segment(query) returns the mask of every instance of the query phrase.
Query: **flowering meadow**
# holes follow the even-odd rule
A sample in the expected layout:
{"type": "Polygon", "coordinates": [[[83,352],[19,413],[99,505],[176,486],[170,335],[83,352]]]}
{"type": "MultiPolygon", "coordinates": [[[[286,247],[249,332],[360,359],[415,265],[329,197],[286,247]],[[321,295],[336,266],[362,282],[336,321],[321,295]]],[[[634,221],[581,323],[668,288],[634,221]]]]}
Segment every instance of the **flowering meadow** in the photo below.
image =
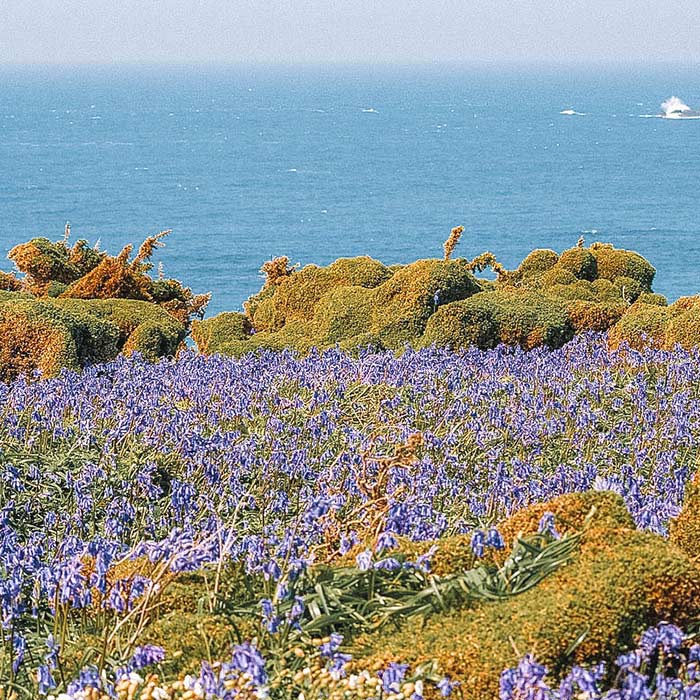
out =
{"type": "MultiPolygon", "coordinates": [[[[696,350],[609,350],[604,336],[584,333],[558,350],[497,347],[492,350],[407,349],[402,353],[313,351],[303,359],[289,351],[252,354],[237,359],[183,352],[175,359],[148,363],[136,355],[46,379],[21,377],[0,387],[0,648],[0,697],[118,698],[375,698],[472,697],[436,663],[371,662],[363,638],[390,639],[395,628],[420,627],[415,621],[435,608],[518,595],[511,576],[505,587],[497,572],[528,565],[533,585],[568,561],[580,535],[560,537],[552,514],[542,518],[539,535],[507,559],[509,542],[499,524],[525,507],[577,491],[619,493],[639,530],[666,537],[698,463],[700,444],[700,353],[696,350]],[[466,540],[472,561],[457,576],[432,577],[441,542],[466,540]]],[[[649,629],[638,651],[621,648],[623,673],[608,675],[597,666],[577,667],[562,681],[550,682],[533,649],[520,649],[522,664],[504,671],[499,684],[503,700],[562,698],[700,698],[697,669],[700,652],[671,624],[649,629]]]]}

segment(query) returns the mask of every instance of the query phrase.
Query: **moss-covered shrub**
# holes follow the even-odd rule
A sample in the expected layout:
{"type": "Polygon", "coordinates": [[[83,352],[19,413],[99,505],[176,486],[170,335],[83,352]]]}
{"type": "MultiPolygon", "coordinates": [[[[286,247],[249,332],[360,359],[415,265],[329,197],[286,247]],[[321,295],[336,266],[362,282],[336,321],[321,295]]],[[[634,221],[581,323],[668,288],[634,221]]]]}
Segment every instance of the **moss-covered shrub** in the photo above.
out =
{"type": "Polygon", "coordinates": [[[700,471],[697,471],[691,481],[687,484],[682,509],[678,516],[670,521],[670,541],[693,559],[700,559],[700,471]]]}
{"type": "Polygon", "coordinates": [[[554,267],[560,258],[555,251],[547,249],[537,249],[529,253],[519,266],[517,271],[521,277],[527,277],[538,276],[554,267]]]}
{"type": "Polygon", "coordinates": [[[252,326],[247,316],[237,312],[224,312],[214,317],[200,321],[194,321],[192,325],[191,334],[200,352],[207,354],[214,352],[221,352],[220,348],[234,341],[247,341],[252,333],[252,326]]]}
{"type": "Polygon", "coordinates": [[[434,343],[456,347],[461,347],[474,344],[482,348],[493,347],[500,343],[519,346],[528,349],[541,345],[557,348],[572,338],[573,332],[564,303],[533,291],[506,287],[495,292],[483,292],[439,310],[429,321],[423,340],[427,344],[434,343]]]}
{"type": "Polygon", "coordinates": [[[597,528],[587,532],[575,562],[561,568],[530,591],[506,600],[433,616],[422,626],[411,623],[388,636],[385,631],[361,640],[358,646],[368,645],[373,660],[399,659],[409,662],[437,659],[442,672],[460,681],[464,697],[470,700],[498,697],[498,678],[504,668],[515,665],[524,653],[532,652],[556,674],[563,673],[570,665],[615,657],[623,650],[632,646],[634,638],[649,625],[662,620],[683,624],[700,614],[700,577],[697,567],[682,553],[658,535],[626,529],[597,528]]]}
{"type": "Polygon", "coordinates": [[[624,343],[635,349],[641,349],[650,345],[660,347],[664,345],[666,336],[666,329],[672,316],[669,308],[655,305],[637,303],[628,309],[622,317],[610,330],[608,336],[608,341],[611,348],[617,348],[624,343]]]}
{"type": "Polygon", "coordinates": [[[627,310],[627,306],[623,303],[588,301],[577,300],[567,304],[567,310],[570,321],[576,333],[588,331],[602,332],[609,329],[620,320],[627,310]]]}
{"type": "Polygon", "coordinates": [[[651,291],[651,287],[655,274],[655,269],[647,260],[637,253],[632,251],[617,249],[608,244],[594,244],[590,249],[596,260],[598,277],[610,280],[620,277],[630,278],[640,283],[645,291],[651,291]]]}
{"type": "Polygon", "coordinates": [[[590,250],[582,247],[576,247],[564,251],[561,255],[558,261],[558,266],[572,273],[578,279],[592,281],[598,277],[597,262],[596,258],[590,250]]]}

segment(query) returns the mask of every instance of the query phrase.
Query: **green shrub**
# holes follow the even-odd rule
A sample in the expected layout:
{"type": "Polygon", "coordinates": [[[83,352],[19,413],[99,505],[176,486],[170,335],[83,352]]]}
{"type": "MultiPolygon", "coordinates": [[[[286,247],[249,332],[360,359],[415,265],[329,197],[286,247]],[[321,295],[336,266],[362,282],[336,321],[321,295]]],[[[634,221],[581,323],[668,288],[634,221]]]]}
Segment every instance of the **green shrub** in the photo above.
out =
{"type": "Polygon", "coordinates": [[[668,300],[663,294],[644,292],[637,298],[636,303],[654,305],[663,307],[668,306],[668,300]]]}
{"type": "Polygon", "coordinates": [[[670,541],[693,559],[700,559],[700,471],[697,471],[691,481],[687,484],[682,509],[678,516],[670,521],[670,541]]]}
{"type": "Polygon", "coordinates": [[[629,307],[621,302],[597,302],[577,300],[570,302],[567,306],[567,310],[571,324],[576,333],[588,331],[602,332],[608,330],[620,320],[629,307]]]}
{"type": "Polygon", "coordinates": [[[0,305],[0,378],[5,381],[10,380],[21,374],[31,375],[36,368],[46,376],[56,375],[62,367],[75,370],[83,366],[113,358],[118,353],[119,331],[115,324],[79,310],[62,308],[52,301],[42,301],[22,299],[15,301],[6,301],[0,305]]]}
{"type": "Polygon", "coordinates": [[[591,281],[597,278],[598,274],[596,257],[592,254],[590,250],[580,247],[576,247],[564,251],[561,255],[558,262],[558,266],[569,271],[578,279],[591,281]]]}
{"type": "Polygon", "coordinates": [[[608,244],[594,244],[590,249],[597,262],[597,273],[599,278],[614,280],[618,277],[626,277],[638,281],[646,291],[651,291],[651,287],[655,274],[655,268],[644,258],[636,252],[614,248],[608,244]]]}
{"type": "Polygon", "coordinates": [[[538,276],[554,267],[560,258],[555,251],[547,249],[536,249],[529,253],[526,257],[520,264],[517,271],[521,277],[525,277],[538,276]]]}
{"type": "Polygon", "coordinates": [[[378,662],[396,659],[412,663],[436,659],[442,672],[459,681],[465,698],[472,700],[497,697],[499,677],[504,668],[514,666],[525,653],[532,652],[556,675],[561,675],[573,664],[612,658],[632,646],[635,637],[648,626],[664,620],[683,625],[700,614],[700,577],[697,567],[682,553],[658,535],[626,529],[595,528],[585,534],[578,557],[529,591],[505,600],[432,616],[422,626],[411,621],[389,636],[384,631],[359,640],[357,646],[368,651],[372,660],[378,662]]]}
{"type": "Polygon", "coordinates": [[[660,347],[665,343],[666,329],[672,315],[668,307],[645,304],[635,304],[627,310],[620,320],[609,330],[608,341],[611,348],[617,348],[624,343],[635,349],[641,349],[649,345],[660,347]]]}
{"type": "Polygon", "coordinates": [[[629,277],[619,276],[614,279],[613,283],[619,290],[619,297],[629,304],[634,303],[646,290],[644,286],[638,281],[629,277]]]}
{"type": "Polygon", "coordinates": [[[222,352],[221,348],[233,341],[243,342],[248,340],[251,336],[252,328],[250,321],[246,315],[236,312],[225,312],[211,318],[200,321],[193,321],[191,335],[201,353],[210,354],[222,352]]]}

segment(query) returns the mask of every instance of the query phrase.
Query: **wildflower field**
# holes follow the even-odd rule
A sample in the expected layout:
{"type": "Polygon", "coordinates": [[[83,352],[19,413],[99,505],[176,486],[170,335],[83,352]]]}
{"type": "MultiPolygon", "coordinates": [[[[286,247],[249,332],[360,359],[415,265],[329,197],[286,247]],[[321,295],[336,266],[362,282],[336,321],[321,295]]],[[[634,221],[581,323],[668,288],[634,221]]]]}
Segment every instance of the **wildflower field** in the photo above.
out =
{"type": "Polygon", "coordinates": [[[260,352],[237,359],[188,351],[153,363],[134,355],[45,378],[20,377],[0,386],[0,584],[2,697],[118,698],[429,698],[700,698],[699,648],[692,643],[700,613],[698,486],[694,479],[700,448],[700,353],[694,349],[610,350],[605,335],[583,333],[559,349],[407,349],[403,352],[260,352]]]}

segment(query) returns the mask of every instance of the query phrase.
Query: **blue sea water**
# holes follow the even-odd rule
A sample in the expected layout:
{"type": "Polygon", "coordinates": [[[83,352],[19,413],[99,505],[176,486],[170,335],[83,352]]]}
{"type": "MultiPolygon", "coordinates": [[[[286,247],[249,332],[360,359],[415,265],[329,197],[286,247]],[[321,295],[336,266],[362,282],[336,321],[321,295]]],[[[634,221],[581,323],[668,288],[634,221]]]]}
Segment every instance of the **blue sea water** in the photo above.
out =
{"type": "Polygon", "coordinates": [[[451,227],[461,224],[467,229],[456,254],[469,257],[490,249],[507,266],[515,266],[532,247],[561,249],[574,245],[580,236],[638,250],[657,266],[656,289],[672,298],[700,291],[700,215],[699,188],[700,121],[656,119],[661,101],[675,93],[692,107],[700,107],[700,82],[693,71],[676,67],[617,70],[510,68],[493,69],[443,66],[431,68],[322,68],[4,69],[0,74],[0,258],[15,244],[38,234],[59,239],[69,219],[75,238],[85,238],[111,252],[164,228],[173,228],[167,248],[157,254],[169,276],[178,277],[198,291],[213,291],[210,312],[240,308],[243,300],[260,287],[260,263],[276,255],[288,255],[293,262],[324,264],[340,256],[369,254],[389,263],[439,256],[451,227]],[[563,115],[568,108],[582,114],[563,115]]]}

